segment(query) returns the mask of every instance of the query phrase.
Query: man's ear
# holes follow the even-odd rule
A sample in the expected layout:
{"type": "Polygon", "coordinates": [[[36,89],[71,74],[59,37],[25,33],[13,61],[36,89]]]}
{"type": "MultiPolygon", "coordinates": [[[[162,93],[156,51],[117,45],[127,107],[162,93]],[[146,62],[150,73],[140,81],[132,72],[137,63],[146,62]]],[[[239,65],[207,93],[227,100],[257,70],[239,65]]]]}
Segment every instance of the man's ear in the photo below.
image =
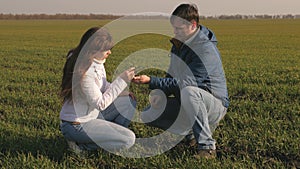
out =
{"type": "Polygon", "coordinates": [[[191,21],[192,25],[192,29],[196,29],[197,28],[197,24],[195,20],[193,20],[191,21]]]}

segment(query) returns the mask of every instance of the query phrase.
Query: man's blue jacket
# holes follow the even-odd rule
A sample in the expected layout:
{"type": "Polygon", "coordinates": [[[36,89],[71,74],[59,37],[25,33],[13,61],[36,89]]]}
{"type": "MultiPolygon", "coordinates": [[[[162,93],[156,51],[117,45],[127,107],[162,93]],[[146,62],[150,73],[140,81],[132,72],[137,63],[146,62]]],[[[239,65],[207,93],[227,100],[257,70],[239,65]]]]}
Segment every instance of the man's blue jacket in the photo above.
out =
{"type": "Polygon", "coordinates": [[[193,36],[187,41],[183,43],[178,40],[173,38],[171,42],[173,45],[171,49],[171,59],[169,68],[167,74],[165,78],[153,77],[152,75],[149,85],[149,89],[162,89],[167,96],[173,95],[180,100],[180,90],[187,86],[195,86],[207,91],[217,98],[220,99],[225,107],[229,107],[229,101],[227,88],[225,74],[223,68],[220,54],[216,46],[217,40],[213,32],[204,26],[200,25],[198,30],[194,36],[193,36]]]}

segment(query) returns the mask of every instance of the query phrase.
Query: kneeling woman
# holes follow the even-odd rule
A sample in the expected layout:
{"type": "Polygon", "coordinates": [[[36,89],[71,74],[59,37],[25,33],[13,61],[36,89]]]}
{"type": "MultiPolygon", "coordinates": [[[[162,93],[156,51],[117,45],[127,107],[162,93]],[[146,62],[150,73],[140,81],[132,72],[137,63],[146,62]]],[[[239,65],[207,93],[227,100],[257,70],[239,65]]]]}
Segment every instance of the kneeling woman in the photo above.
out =
{"type": "Polygon", "coordinates": [[[83,150],[94,150],[100,147],[108,151],[119,151],[123,149],[127,149],[133,145],[135,141],[135,134],[127,128],[134,114],[135,110],[136,102],[133,95],[129,92],[125,90],[128,85],[134,76],[134,68],[130,68],[122,73],[110,84],[106,78],[106,73],[104,65],[105,61],[111,53],[111,49],[113,45],[111,36],[106,29],[95,27],[89,29],[82,37],[78,46],[68,52],[67,59],[63,71],[63,75],[61,87],[61,95],[64,101],[60,114],[60,118],[62,122],[60,128],[69,145],[75,152],[79,153],[83,150]]]}

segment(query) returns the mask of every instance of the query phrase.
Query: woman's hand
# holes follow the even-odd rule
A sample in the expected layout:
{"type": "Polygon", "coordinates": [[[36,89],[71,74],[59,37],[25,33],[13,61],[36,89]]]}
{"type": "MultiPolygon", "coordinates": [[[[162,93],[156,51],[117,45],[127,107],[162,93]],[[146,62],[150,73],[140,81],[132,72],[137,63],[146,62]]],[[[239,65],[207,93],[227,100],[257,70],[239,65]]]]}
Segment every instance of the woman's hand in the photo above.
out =
{"type": "Polygon", "coordinates": [[[135,69],[136,68],[132,67],[130,68],[122,73],[121,72],[120,76],[124,81],[128,83],[132,81],[131,80],[134,78],[135,74],[135,71],[134,73],[135,69]]]}

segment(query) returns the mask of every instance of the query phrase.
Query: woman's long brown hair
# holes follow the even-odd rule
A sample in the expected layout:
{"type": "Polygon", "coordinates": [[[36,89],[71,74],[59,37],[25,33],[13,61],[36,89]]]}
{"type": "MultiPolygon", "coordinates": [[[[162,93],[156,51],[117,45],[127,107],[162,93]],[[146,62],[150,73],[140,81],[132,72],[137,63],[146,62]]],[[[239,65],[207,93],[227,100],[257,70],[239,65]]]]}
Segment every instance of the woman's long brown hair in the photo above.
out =
{"type": "Polygon", "coordinates": [[[72,88],[75,86],[72,86],[73,75],[76,74],[76,77],[79,77],[79,82],[92,63],[94,58],[92,58],[91,52],[96,51],[106,51],[112,48],[113,45],[111,36],[106,29],[98,27],[92,27],[84,33],[80,41],[80,42],[76,48],[70,50],[67,55],[67,59],[64,66],[63,71],[63,75],[62,79],[60,95],[64,101],[68,100],[72,101],[72,88]]]}

